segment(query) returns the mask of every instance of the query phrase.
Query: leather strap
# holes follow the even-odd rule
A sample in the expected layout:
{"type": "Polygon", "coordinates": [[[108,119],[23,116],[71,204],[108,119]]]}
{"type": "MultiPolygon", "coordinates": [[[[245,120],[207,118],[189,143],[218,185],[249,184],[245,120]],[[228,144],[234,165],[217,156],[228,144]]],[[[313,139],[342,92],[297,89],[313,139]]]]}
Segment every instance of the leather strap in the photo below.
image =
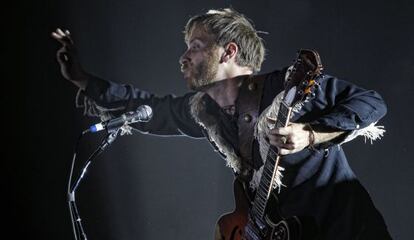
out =
{"type": "Polygon", "coordinates": [[[266,75],[257,75],[255,76],[250,76],[243,80],[239,90],[239,93],[237,101],[237,107],[239,115],[238,118],[238,126],[239,148],[240,154],[243,160],[243,163],[247,163],[251,169],[254,166],[252,156],[252,148],[254,137],[254,131],[256,122],[257,122],[264,83],[266,75]]]}

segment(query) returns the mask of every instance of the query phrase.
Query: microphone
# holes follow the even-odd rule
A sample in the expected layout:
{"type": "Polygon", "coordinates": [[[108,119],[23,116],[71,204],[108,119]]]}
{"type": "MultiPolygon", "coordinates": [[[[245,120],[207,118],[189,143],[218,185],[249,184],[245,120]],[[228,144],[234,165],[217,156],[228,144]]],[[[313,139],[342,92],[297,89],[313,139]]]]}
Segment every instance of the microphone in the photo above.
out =
{"type": "Polygon", "coordinates": [[[105,129],[109,132],[113,130],[117,129],[123,126],[123,125],[127,125],[138,122],[147,122],[151,119],[153,115],[152,108],[147,105],[142,105],[138,107],[136,111],[132,111],[122,114],[120,117],[108,120],[91,126],[86,132],[91,132],[93,133],[98,132],[105,129]]]}

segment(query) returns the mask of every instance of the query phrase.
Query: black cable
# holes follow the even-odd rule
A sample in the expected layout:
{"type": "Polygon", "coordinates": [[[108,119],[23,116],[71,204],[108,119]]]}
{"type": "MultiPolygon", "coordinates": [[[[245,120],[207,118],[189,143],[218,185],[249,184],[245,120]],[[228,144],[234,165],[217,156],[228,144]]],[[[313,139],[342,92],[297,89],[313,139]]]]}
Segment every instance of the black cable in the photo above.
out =
{"type": "Polygon", "coordinates": [[[79,144],[81,139],[85,133],[86,132],[82,132],[79,136],[76,142],[74,149],[71,166],[68,183],[67,191],[67,195],[69,208],[71,219],[73,231],[76,240],[80,239],[79,238],[78,234],[79,232],[77,229],[77,225],[75,221],[77,221],[77,219],[74,219],[75,217],[73,210],[72,202],[74,202],[74,199],[71,198],[75,197],[71,194],[71,185],[74,168],[75,163],[77,155],[79,144]]]}
{"type": "Polygon", "coordinates": [[[87,239],[81,220],[79,212],[76,205],[75,197],[75,193],[86,171],[93,159],[105,150],[116,138],[120,129],[117,129],[108,133],[102,141],[98,148],[89,156],[82,169],[81,173],[77,179],[73,187],[71,186],[73,173],[78,151],[79,143],[84,134],[85,134],[89,131],[83,131],[78,138],[75,145],[69,177],[68,185],[67,189],[69,210],[70,212],[75,240],[83,239],[85,240],[87,239]]]}

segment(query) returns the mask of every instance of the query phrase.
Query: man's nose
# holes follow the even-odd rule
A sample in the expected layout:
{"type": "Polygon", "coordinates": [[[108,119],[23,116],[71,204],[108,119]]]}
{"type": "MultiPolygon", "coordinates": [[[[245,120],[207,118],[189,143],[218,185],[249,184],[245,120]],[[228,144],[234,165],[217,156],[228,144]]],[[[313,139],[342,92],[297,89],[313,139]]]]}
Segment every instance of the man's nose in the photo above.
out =
{"type": "Polygon", "coordinates": [[[179,61],[180,64],[182,65],[187,63],[190,62],[190,59],[188,55],[189,51],[190,50],[186,50],[180,58],[179,61]]]}

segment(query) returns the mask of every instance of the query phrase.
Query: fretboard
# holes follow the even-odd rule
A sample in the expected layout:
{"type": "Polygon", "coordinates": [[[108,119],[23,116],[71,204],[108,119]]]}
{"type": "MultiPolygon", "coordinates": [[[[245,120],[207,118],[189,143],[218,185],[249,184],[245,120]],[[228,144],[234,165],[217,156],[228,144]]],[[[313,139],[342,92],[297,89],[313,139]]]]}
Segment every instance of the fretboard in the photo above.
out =
{"type": "MultiPolygon", "coordinates": [[[[273,187],[273,182],[275,181],[277,170],[279,163],[279,157],[277,153],[277,148],[270,145],[270,147],[264,165],[262,174],[259,185],[257,189],[252,208],[252,212],[258,219],[263,219],[265,212],[266,205],[273,187]]],[[[286,126],[289,122],[291,112],[291,108],[289,107],[282,101],[279,108],[277,119],[275,125],[278,128],[286,126]]]]}

